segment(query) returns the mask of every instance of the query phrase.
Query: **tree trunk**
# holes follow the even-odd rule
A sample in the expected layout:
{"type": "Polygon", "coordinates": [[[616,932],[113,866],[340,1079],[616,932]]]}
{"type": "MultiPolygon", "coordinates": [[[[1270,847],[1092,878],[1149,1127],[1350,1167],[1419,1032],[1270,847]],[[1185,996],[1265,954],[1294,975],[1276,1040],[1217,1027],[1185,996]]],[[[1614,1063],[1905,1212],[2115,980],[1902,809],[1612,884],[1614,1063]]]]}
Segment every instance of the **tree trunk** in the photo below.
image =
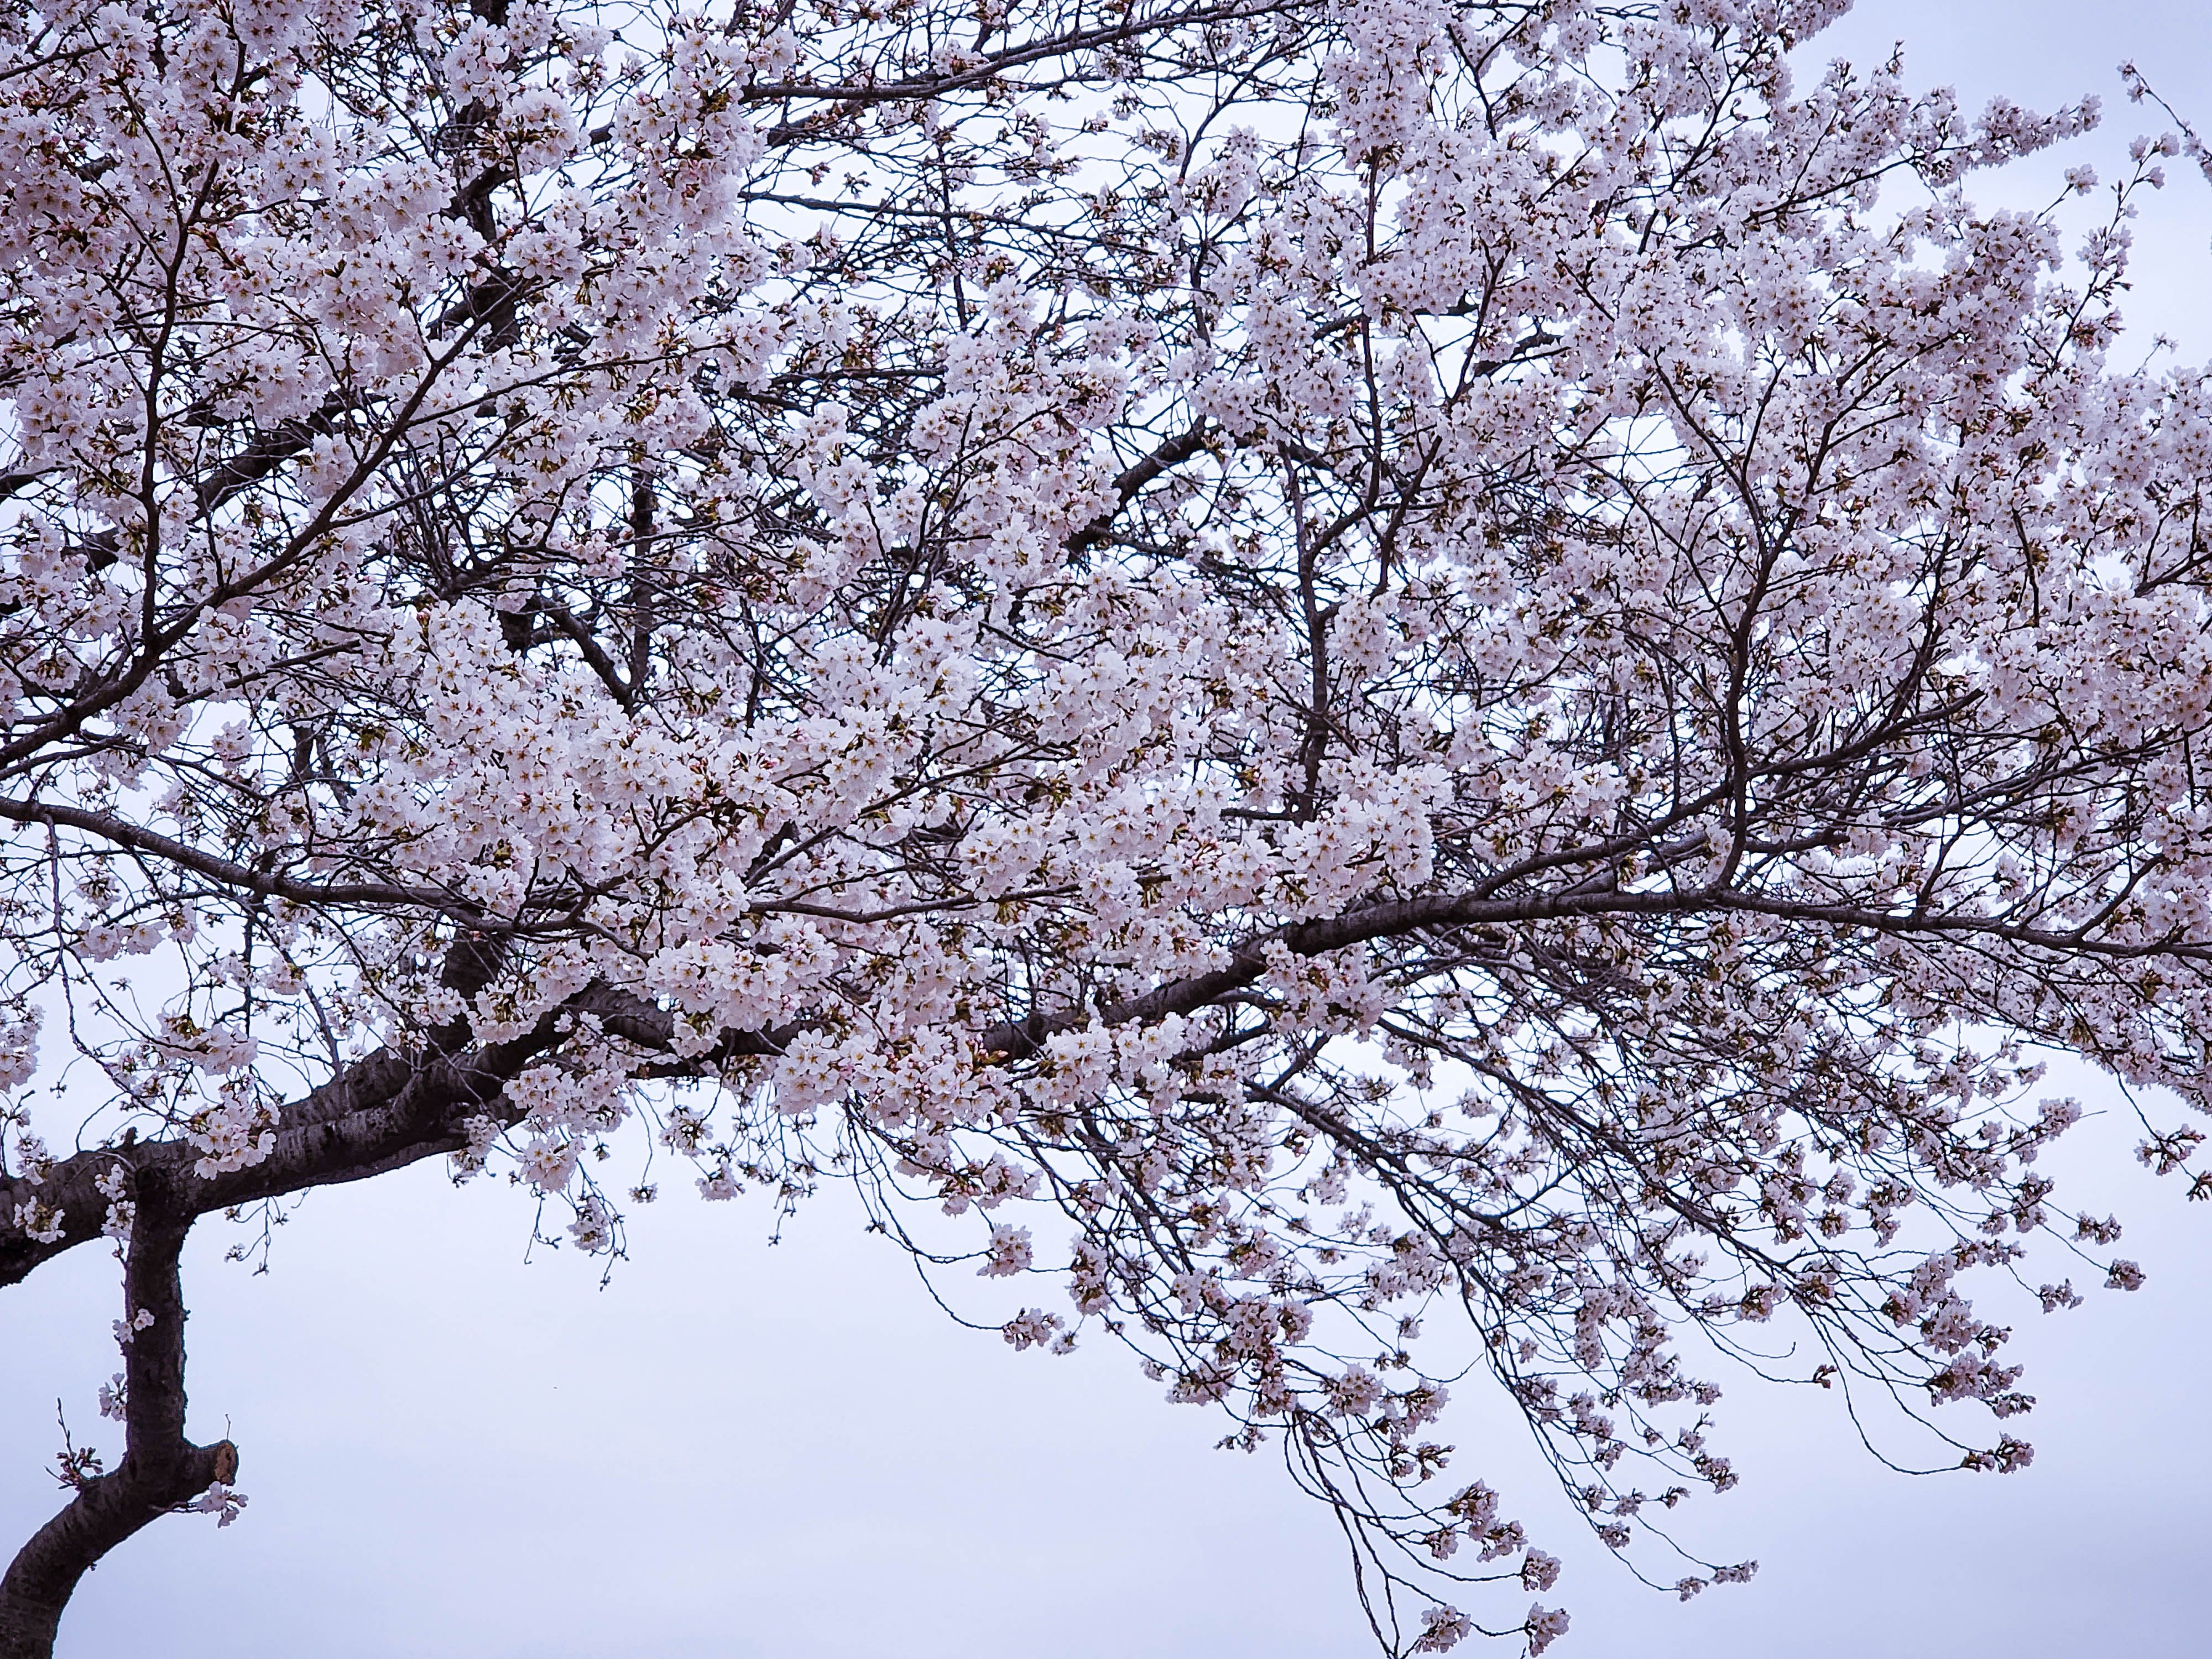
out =
{"type": "Polygon", "coordinates": [[[72,1500],[26,1542],[0,1580],[0,1659],[51,1659],[61,1613],[81,1578],[108,1552],[153,1521],[179,1508],[217,1482],[228,1483],[237,1472],[237,1451],[227,1439],[210,1447],[195,1446],[185,1437],[184,1322],[179,1261],[191,1219],[164,1210],[158,1176],[135,1186],[137,1211],[125,1261],[125,1455],[115,1470],[80,1480],[72,1500]]]}

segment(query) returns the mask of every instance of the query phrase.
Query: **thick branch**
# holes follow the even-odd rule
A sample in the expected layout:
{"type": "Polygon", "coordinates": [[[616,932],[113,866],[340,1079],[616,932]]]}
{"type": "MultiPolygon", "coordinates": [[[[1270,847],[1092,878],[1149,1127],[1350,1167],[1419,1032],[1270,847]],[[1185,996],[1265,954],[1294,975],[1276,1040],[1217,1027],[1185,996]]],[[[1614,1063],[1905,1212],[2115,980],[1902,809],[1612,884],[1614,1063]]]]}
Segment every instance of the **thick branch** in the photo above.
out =
{"type": "MultiPolygon", "coordinates": [[[[354,1182],[458,1150],[466,1144],[463,1120],[479,1114],[514,1121],[501,1096],[507,1081],[561,1041],[562,1026],[577,1013],[594,1015],[608,1032],[646,1049],[667,1052],[676,1048],[674,1018],[635,995],[594,985],[542,1017],[528,1031],[507,1042],[459,1048],[465,1032],[458,1024],[432,1033],[430,1048],[412,1057],[382,1048],[344,1067],[336,1078],[280,1111],[273,1146],[264,1158],[244,1169],[200,1175],[200,1150],[181,1138],[138,1141],[127,1154],[141,1181],[160,1181],[176,1214],[191,1218],[319,1186],[354,1182]]],[[[0,1285],[19,1282],[40,1264],[100,1236],[107,1201],[95,1184],[117,1162],[117,1152],[94,1148],[55,1163],[36,1187],[23,1178],[0,1181],[0,1216],[32,1200],[61,1214],[58,1237],[41,1241],[14,1230],[0,1236],[0,1285]]],[[[708,1053],[680,1059],[662,1070],[695,1076],[740,1055],[776,1054],[800,1028],[793,1025],[759,1033],[725,1033],[708,1053]]]]}
{"type": "MultiPolygon", "coordinates": [[[[80,1579],[107,1553],[155,1520],[181,1507],[216,1482],[232,1480],[238,1466],[235,1448],[227,1440],[203,1448],[185,1437],[185,1320],[178,1264],[191,1216],[177,1208],[163,1172],[141,1172],[132,1184],[139,1207],[125,1264],[126,1451],[115,1470],[83,1480],[70,1502],[25,1543],[0,1581],[0,1659],[50,1659],[61,1613],[80,1579]]],[[[101,1153],[110,1168],[128,1167],[128,1153],[101,1153]]]]}

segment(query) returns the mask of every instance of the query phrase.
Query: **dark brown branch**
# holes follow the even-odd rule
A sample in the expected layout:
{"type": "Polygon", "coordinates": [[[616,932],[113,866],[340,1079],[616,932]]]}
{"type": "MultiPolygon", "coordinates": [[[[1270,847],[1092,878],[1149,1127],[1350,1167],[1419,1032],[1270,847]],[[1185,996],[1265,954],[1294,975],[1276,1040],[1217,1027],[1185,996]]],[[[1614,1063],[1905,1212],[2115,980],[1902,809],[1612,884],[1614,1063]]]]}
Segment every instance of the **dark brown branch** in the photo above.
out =
{"type": "Polygon", "coordinates": [[[1166,471],[1200,453],[1206,447],[1208,423],[1202,418],[1124,471],[1115,480],[1116,508],[1096,518],[1068,539],[1066,545],[1070,553],[1083,553],[1103,540],[1110,531],[1114,518],[1148,484],[1166,471]]]}
{"type": "MultiPolygon", "coordinates": [[[[194,521],[205,519],[270,476],[293,458],[310,447],[317,437],[335,432],[348,404],[334,396],[313,415],[285,421],[271,430],[255,434],[240,453],[214,468],[194,487],[194,521]]],[[[118,558],[122,536],[117,529],[99,532],[71,547],[70,552],[84,558],[89,573],[105,569],[118,558]]],[[[43,474],[17,472],[0,480],[0,497],[35,481],[43,474]]]]}
{"type": "MultiPolygon", "coordinates": [[[[465,1034],[459,1024],[432,1032],[427,1049],[413,1057],[385,1047],[347,1066],[335,1079],[282,1109],[268,1156],[246,1168],[201,1176],[195,1168],[202,1155],[187,1139],[140,1140],[128,1154],[142,1181],[159,1181],[175,1212],[188,1218],[320,1186],[359,1181],[465,1146],[464,1119],[481,1115],[511,1123],[516,1115],[501,1097],[507,1082],[560,1042],[562,1027],[578,1013],[595,1016],[608,1032],[647,1050],[669,1052],[676,1046],[674,1017],[629,994],[594,985],[541,1017],[529,1030],[507,1042],[459,1048],[465,1034]]],[[[0,1285],[19,1282],[43,1262],[100,1236],[106,1200],[95,1184],[117,1162],[118,1152],[95,1148],[58,1161],[35,1187],[24,1178],[0,1182],[0,1214],[33,1199],[61,1217],[59,1237],[44,1242],[13,1230],[0,1235],[0,1285]]],[[[651,1074],[697,1076],[743,1055],[776,1054],[800,1028],[793,1025],[763,1033],[725,1033],[708,1054],[673,1060],[651,1074]]],[[[472,955],[456,953],[471,973],[472,955]]]]}
{"type": "MultiPolygon", "coordinates": [[[[176,1205],[164,1170],[141,1171],[131,1183],[138,1207],[125,1264],[125,1454],[115,1470],[82,1480],[70,1502],[27,1540],[0,1579],[0,1659],[50,1659],[61,1613],[80,1579],[106,1553],[149,1523],[235,1475],[238,1455],[229,1441],[199,1446],[185,1438],[185,1321],[179,1261],[191,1217],[176,1205]]],[[[128,1153],[100,1154],[110,1169],[127,1167],[128,1153]]]]}
{"type": "Polygon", "coordinates": [[[450,913],[462,908],[435,890],[410,888],[385,882],[320,884],[302,882],[212,854],[198,848],[112,816],[63,805],[0,799],[0,820],[25,825],[64,826],[94,836],[127,850],[147,854],[215,882],[244,891],[310,905],[403,906],[450,913]]]}

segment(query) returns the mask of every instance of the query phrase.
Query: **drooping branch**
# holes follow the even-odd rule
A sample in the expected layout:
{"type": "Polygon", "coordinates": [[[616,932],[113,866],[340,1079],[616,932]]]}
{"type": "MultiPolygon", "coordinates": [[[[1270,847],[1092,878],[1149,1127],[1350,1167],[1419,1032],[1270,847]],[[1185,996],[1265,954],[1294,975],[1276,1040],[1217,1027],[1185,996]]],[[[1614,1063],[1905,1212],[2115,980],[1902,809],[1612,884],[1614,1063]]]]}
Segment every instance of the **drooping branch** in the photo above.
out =
{"type": "MultiPolygon", "coordinates": [[[[182,1212],[194,1217],[325,1185],[350,1182],[459,1150],[467,1142],[463,1120],[479,1114],[511,1125],[501,1091],[526,1066],[554,1048],[575,1015],[592,1015],[609,1034],[660,1058],[640,1065],[639,1076],[660,1079],[711,1077],[729,1060],[782,1054],[793,1038],[817,1022],[799,1020],[765,1030],[726,1030],[703,1052],[679,1052],[674,1016],[636,994],[598,981],[542,1015],[526,1032],[501,1042],[470,1045],[461,1022],[433,1032],[428,1047],[411,1056],[389,1046],[372,1052],[280,1112],[272,1150],[250,1167],[203,1176],[193,1170],[202,1153],[186,1139],[139,1142],[134,1155],[141,1170],[161,1171],[182,1212]]],[[[2094,955],[2203,961],[2212,948],[2188,941],[2112,941],[1980,917],[1775,901],[1737,890],[1571,891],[1516,898],[1442,894],[1373,903],[1255,935],[1229,952],[1222,965],[1105,1005],[1041,1010],[975,1032],[975,1052],[1017,1061],[1036,1055],[1052,1036],[1098,1021],[1108,1028],[1146,1024],[1201,1009],[1243,991],[1265,976],[1270,944],[1306,958],[1382,941],[1474,927],[1519,928],[1578,918],[1739,909],[1898,936],[1976,936],[2015,946],[2094,955]]],[[[99,1236],[106,1203],[96,1185],[112,1155],[98,1149],[56,1162],[40,1182],[0,1179],[0,1206],[35,1201],[55,1219],[55,1232],[43,1240],[16,1231],[0,1237],[0,1285],[18,1282],[39,1264],[99,1236]]]]}

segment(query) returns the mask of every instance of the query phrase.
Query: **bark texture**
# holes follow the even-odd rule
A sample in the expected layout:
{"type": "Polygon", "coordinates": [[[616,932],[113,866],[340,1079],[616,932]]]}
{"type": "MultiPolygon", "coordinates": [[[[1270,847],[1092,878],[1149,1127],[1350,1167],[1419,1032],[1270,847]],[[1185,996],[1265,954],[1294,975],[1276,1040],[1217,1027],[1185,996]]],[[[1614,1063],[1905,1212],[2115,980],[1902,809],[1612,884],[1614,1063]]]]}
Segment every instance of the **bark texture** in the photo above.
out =
{"type": "Polygon", "coordinates": [[[179,1263],[191,1216],[179,1210],[158,1170],[133,1179],[139,1211],[126,1255],[125,1325],[133,1332],[125,1351],[126,1452],[116,1469],[81,1480],[70,1501],[24,1544],[0,1580],[0,1659],[51,1659],[61,1613],[82,1577],[106,1554],[145,1526],[236,1474],[238,1454],[228,1440],[202,1447],[185,1437],[185,1320],[179,1263]]]}

